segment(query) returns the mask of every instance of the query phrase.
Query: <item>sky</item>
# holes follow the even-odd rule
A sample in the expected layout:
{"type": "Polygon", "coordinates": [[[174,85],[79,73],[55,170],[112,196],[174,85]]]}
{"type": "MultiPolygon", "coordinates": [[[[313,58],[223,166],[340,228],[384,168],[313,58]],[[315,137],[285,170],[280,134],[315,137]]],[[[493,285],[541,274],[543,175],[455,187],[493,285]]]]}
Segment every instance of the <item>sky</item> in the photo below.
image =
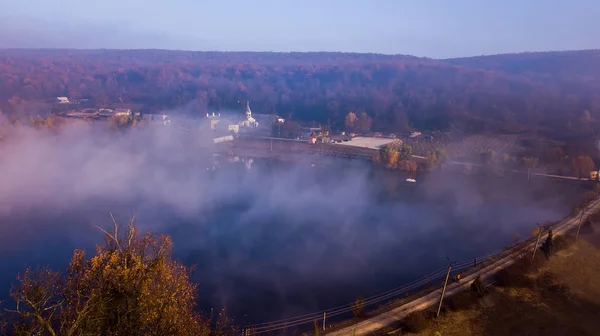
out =
{"type": "Polygon", "coordinates": [[[600,19],[600,0],[513,0],[493,1],[471,0],[172,0],[0,0],[0,48],[100,48],[133,49],[148,48],[167,49],[239,51],[332,51],[401,54],[439,58],[531,51],[590,49],[600,48],[600,19]]]}

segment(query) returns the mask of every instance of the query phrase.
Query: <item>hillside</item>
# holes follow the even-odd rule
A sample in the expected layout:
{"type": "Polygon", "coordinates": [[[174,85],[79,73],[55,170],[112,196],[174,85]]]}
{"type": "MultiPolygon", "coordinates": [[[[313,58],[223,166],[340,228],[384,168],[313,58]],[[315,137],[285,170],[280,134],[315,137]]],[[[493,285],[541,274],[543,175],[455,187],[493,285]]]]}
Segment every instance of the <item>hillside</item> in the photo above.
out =
{"type": "Polygon", "coordinates": [[[451,64],[503,72],[512,75],[516,75],[529,76],[538,79],[546,79],[565,80],[597,82],[600,81],[600,69],[597,64],[600,64],[600,51],[596,50],[583,50],[581,51],[549,52],[541,52],[509,54],[449,59],[444,61],[451,64]]]}
{"type": "Polygon", "coordinates": [[[472,133],[533,131],[563,136],[593,135],[598,127],[592,120],[600,120],[600,51],[582,51],[502,55],[444,60],[435,60],[399,55],[328,53],[197,52],[154,50],[0,50],[0,107],[4,112],[16,114],[23,113],[22,104],[61,96],[90,99],[96,105],[132,104],[146,111],[177,108],[193,115],[201,115],[208,110],[235,109],[238,101],[250,99],[256,112],[275,113],[301,121],[330,122],[334,128],[342,128],[345,115],[350,111],[366,111],[373,119],[372,130],[399,132],[411,129],[461,129],[472,133]]]}
{"type": "MultiPolygon", "coordinates": [[[[600,275],[600,235],[596,222],[584,231],[579,241],[554,255],[549,260],[538,265],[521,276],[521,270],[514,269],[501,279],[505,279],[495,287],[491,287],[487,295],[479,299],[474,299],[464,295],[460,298],[447,300],[448,308],[446,313],[441,317],[419,325],[419,332],[414,334],[426,336],[442,335],[446,336],[455,335],[597,335],[597,319],[600,308],[600,287],[597,280],[600,275]]],[[[382,333],[386,335],[400,335],[397,333],[382,333]]]]}

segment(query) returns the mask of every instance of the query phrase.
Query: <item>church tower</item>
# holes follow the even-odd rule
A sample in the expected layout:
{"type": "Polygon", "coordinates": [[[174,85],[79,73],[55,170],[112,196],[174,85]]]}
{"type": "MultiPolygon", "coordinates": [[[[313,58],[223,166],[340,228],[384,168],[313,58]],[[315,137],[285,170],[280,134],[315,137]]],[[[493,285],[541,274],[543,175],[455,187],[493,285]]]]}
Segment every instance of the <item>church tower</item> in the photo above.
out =
{"type": "Polygon", "coordinates": [[[249,101],[247,101],[245,114],[246,118],[246,120],[242,121],[242,126],[256,128],[254,127],[258,127],[258,123],[255,121],[257,120],[252,117],[252,112],[249,105],[249,101]]]}
{"type": "Polygon", "coordinates": [[[247,120],[251,120],[252,118],[252,113],[249,105],[249,101],[247,101],[245,114],[247,119],[247,120]]]}

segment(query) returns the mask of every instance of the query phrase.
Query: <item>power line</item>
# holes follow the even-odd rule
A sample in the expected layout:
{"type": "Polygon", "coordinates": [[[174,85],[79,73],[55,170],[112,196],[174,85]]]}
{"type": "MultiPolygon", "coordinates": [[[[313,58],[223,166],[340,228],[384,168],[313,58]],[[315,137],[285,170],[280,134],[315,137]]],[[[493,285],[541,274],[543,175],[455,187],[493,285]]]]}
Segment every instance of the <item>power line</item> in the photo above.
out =
{"type": "MultiPolygon", "coordinates": [[[[414,280],[404,285],[373,296],[365,300],[361,305],[364,307],[388,300],[428,284],[432,281],[439,279],[441,280],[441,275],[447,274],[449,277],[450,271],[459,272],[468,269],[475,268],[484,264],[492,259],[510,255],[530,245],[536,241],[536,235],[529,238],[499,252],[476,258],[478,262],[474,268],[472,259],[459,263],[452,264],[451,271],[444,267],[425,276],[414,280]]],[[[285,329],[311,323],[315,320],[319,320],[325,313],[327,317],[332,317],[351,312],[355,305],[352,303],[318,312],[311,313],[289,318],[256,324],[248,327],[254,335],[285,329]]],[[[564,219],[552,226],[556,227],[561,227],[573,219],[564,219]]],[[[600,201],[596,201],[597,206],[600,201]]]]}
{"type": "MultiPolygon", "coordinates": [[[[311,313],[295,317],[262,323],[255,325],[249,327],[254,334],[258,334],[273,331],[279,330],[313,322],[315,319],[319,319],[326,313],[328,317],[332,317],[351,312],[354,308],[354,303],[344,305],[318,312],[311,313]]],[[[417,289],[430,283],[435,280],[441,280],[443,275],[446,273],[446,268],[440,268],[440,269],[423,277],[414,280],[404,285],[371,297],[365,300],[361,305],[368,306],[388,300],[412,290],[417,289]]],[[[454,271],[461,271],[472,267],[472,260],[468,260],[460,263],[456,263],[453,268],[454,271]]],[[[496,255],[494,254],[478,258],[482,264],[496,255]]]]}

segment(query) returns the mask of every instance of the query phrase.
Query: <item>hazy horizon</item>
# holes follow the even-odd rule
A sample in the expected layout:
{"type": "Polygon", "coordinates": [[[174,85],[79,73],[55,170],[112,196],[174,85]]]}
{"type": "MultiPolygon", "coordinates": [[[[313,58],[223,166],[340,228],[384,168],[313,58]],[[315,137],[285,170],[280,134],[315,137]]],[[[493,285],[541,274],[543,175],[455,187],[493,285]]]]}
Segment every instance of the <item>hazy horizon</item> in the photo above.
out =
{"type": "Polygon", "coordinates": [[[325,53],[356,54],[364,54],[392,56],[410,56],[420,58],[436,60],[445,60],[465,58],[506,55],[529,54],[544,53],[575,52],[600,51],[600,47],[598,48],[581,49],[545,50],[521,51],[484,54],[459,56],[453,57],[443,57],[439,58],[424,56],[419,56],[408,54],[395,54],[371,52],[337,51],[269,51],[247,50],[206,50],[184,49],[152,48],[86,48],[36,47],[10,47],[4,48],[0,47],[0,50],[46,50],[50,51],[55,50],[93,51],[155,51],[178,52],[221,53],[262,53],[285,54],[297,53],[298,54],[325,53]]]}
{"type": "Polygon", "coordinates": [[[174,0],[166,4],[155,1],[132,0],[125,3],[109,0],[98,3],[88,3],[71,0],[42,1],[28,0],[19,2],[0,2],[0,43],[0,48],[142,49],[193,50],[197,51],[348,52],[410,55],[433,58],[446,58],[524,52],[599,49],[600,43],[594,37],[600,30],[596,17],[600,16],[600,4],[590,0],[575,0],[571,2],[534,0],[526,2],[510,0],[499,3],[483,3],[473,0],[442,2],[426,0],[413,3],[385,0],[375,2],[334,0],[325,3],[313,0],[290,3],[282,3],[270,0],[259,0],[248,3],[228,1],[214,2],[193,2],[186,0],[174,0]]]}

